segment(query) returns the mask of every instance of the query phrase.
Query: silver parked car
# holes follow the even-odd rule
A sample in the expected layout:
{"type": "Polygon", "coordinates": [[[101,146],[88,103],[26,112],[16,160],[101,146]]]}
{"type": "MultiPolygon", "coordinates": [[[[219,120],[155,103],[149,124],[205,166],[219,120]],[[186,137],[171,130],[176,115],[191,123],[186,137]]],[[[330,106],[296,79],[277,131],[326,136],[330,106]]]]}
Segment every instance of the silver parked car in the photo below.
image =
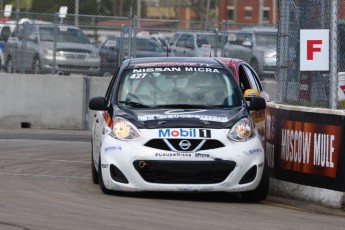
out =
{"type": "Polygon", "coordinates": [[[172,56],[187,57],[216,57],[221,56],[221,52],[222,48],[225,44],[226,40],[226,35],[217,31],[176,31],[172,37],[169,42],[169,51],[172,56]]]}
{"type": "Polygon", "coordinates": [[[276,58],[277,36],[277,29],[273,27],[254,27],[250,28],[244,28],[232,33],[228,36],[228,40],[225,46],[225,56],[228,57],[241,59],[249,63],[259,75],[262,79],[264,75],[270,74],[274,74],[276,67],[276,58]]]}
{"type": "Polygon", "coordinates": [[[100,57],[97,48],[92,44],[84,33],[77,26],[61,25],[57,25],[48,22],[29,20],[24,21],[17,26],[8,40],[5,51],[5,67],[7,72],[42,73],[57,73],[67,75],[71,73],[78,73],[90,75],[99,75],[100,71],[100,57]]]}

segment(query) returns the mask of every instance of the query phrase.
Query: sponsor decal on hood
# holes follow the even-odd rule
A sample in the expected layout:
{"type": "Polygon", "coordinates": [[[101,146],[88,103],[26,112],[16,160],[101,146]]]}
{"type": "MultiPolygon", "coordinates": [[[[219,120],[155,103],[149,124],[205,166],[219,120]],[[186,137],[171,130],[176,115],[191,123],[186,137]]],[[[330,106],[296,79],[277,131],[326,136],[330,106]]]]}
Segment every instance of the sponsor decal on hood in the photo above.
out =
{"type": "Polygon", "coordinates": [[[228,122],[229,120],[228,115],[227,117],[228,112],[220,112],[218,109],[216,113],[213,109],[212,111],[201,109],[178,109],[174,110],[169,110],[159,113],[156,110],[155,113],[149,114],[150,113],[142,114],[138,114],[138,120],[141,121],[159,120],[164,119],[176,119],[180,118],[189,119],[198,119],[206,121],[221,122],[228,122]]]}

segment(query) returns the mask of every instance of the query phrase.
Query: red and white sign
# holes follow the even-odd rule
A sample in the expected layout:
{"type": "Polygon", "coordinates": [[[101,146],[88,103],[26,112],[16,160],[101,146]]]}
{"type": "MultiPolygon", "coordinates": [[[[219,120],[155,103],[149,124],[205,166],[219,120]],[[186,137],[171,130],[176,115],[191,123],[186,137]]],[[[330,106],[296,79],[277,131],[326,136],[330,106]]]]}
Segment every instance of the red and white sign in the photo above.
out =
{"type": "Polygon", "coordinates": [[[329,29],[323,29],[315,30],[300,30],[300,71],[329,71],[329,29]]]}

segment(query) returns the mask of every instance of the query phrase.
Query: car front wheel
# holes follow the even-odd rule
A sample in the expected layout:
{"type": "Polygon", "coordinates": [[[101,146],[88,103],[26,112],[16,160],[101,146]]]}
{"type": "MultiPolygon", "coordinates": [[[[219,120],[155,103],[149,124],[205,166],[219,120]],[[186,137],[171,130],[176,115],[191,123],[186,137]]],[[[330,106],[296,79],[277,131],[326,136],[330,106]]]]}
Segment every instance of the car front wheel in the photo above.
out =
{"type": "Polygon", "coordinates": [[[92,180],[94,184],[99,184],[98,175],[98,173],[95,167],[95,163],[93,157],[93,142],[91,142],[91,168],[92,180]]]}
{"type": "Polygon", "coordinates": [[[14,72],[13,69],[14,69],[13,66],[13,61],[11,57],[8,57],[7,61],[6,62],[6,72],[9,73],[13,73],[14,72]]]}
{"type": "Polygon", "coordinates": [[[32,64],[32,73],[35,74],[39,74],[41,71],[41,65],[39,57],[35,57],[32,64]]]}
{"type": "Polygon", "coordinates": [[[99,157],[98,170],[98,179],[99,185],[101,189],[104,194],[110,194],[112,193],[111,190],[107,189],[104,184],[102,173],[102,168],[101,157],[99,157]]]}

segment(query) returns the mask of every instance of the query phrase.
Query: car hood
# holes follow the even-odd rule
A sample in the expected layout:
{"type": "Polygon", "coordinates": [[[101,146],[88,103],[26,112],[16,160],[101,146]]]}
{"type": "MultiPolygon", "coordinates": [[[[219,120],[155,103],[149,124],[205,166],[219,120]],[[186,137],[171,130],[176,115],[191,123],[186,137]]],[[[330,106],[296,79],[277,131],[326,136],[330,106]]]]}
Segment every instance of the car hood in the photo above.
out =
{"type": "Polygon", "coordinates": [[[276,53],[276,46],[274,45],[267,45],[269,46],[265,46],[257,47],[258,51],[265,53],[276,53]]]}
{"type": "Polygon", "coordinates": [[[122,108],[114,107],[114,116],[120,116],[129,120],[139,128],[153,129],[160,128],[184,128],[188,127],[201,128],[229,128],[241,118],[244,117],[249,117],[248,111],[243,107],[239,107],[223,109],[170,109],[129,109],[124,107],[122,108]]]}
{"type": "MultiPolygon", "coordinates": [[[[56,49],[59,50],[87,50],[91,51],[98,52],[98,50],[95,46],[91,44],[79,43],[73,43],[61,42],[57,42],[56,45],[56,49]]],[[[48,47],[52,49],[54,48],[54,42],[42,42],[43,46],[48,47]]]]}

